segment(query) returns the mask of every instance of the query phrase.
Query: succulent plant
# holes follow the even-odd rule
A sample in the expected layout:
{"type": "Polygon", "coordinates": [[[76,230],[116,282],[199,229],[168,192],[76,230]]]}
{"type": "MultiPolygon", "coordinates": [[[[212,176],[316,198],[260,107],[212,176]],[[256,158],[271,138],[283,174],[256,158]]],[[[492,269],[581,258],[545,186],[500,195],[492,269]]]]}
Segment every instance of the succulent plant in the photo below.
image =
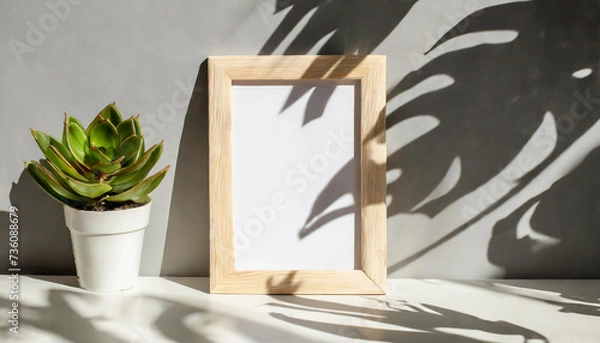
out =
{"type": "Polygon", "coordinates": [[[31,130],[34,138],[45,157],[39,161],[25,162],[26,169],[38,185],[56,200],[71,207],[83,209],[115,208],[126,203],[146,203],[150,201],[148,194],[158,186],[168,170],[169,165],[152,176],[146,178],[162,154],[163,141],[146,150],[143,137],[137,116],[124,120],[113,102],[105,107],[86,128],[75,118],[65,113],[64,124],[61,141],[41,131],[31,130]]]}

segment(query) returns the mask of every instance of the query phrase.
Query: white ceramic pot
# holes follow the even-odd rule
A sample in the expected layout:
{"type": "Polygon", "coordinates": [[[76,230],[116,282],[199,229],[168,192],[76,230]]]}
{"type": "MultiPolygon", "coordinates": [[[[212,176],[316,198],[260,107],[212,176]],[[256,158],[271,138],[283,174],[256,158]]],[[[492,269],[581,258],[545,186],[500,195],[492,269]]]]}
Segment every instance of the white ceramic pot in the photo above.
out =
{"type": "Polygon", "coordinates": [[[142,206],[130,209],[111,211],[83,211],[64,205],[64,211],[66,224],[70,231],[71,235],[76,267],[80,286],[85,289],[100,292],[111,292],[125,290],[135,287],[138,277],[144,234],[144,229],[148,226],[150,213],[151,203],[142,206]]]}

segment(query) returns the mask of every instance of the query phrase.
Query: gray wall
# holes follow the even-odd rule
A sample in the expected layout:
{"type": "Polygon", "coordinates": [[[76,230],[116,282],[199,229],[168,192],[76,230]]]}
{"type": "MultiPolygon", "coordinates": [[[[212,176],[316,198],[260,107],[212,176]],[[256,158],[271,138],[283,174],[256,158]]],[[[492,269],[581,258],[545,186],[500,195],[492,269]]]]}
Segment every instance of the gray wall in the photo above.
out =
{"type": "MultiPolygon", "coordinates": [[[[115,100],[125,116],[141,113],[147,140],[151,143],[166,139],[162,163],[173,166],[162,186],[153,193],[154,208],[144,247],[142,273],[146,275],[208,275],[208,198],[207,194],[206,59],[209,55],[260,54],[384,54],[388,56],[388,261],[390,276],[473,278],[518,277],[599,277],[600,158],[599,21],[599,1],[430,0],[412,1],[307,0],[167,1],[92,1],[88,0],[4,1],[0,2],[0,144],[0,208],[4,214],[10,203],[19,207],[21,218],[21,266],[25,272],[45,274],[74,274],[70,241],[59,204],[49,199],[23,172],[22,161],[42,157],[28,131],[30,126],[59,136],[63,111],[88,122],[104,105],[115,100]]],[[[6,244],[0,244],[0,266],[6,271],[6,244]]],[[[7,225],[1,224],[0,237],[6,237],[7,225]]]]}

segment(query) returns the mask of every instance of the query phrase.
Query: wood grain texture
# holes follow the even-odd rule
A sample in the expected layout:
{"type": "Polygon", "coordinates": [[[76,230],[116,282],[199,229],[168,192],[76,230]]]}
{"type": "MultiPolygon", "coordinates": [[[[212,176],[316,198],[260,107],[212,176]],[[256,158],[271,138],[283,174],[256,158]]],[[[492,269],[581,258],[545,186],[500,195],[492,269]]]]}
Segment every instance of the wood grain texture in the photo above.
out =
{"type": "Polygon", "coordinates": [[[220,56],[208,58],[209,112],[209,148],[210,244],[210,285],[211,293],[264,294],[384,294],[386,290],[386,211],[385,110],[386,100],[385,77],[386,56],[220,56]],[[232,199],[231,92],[232,82],[259,81],[263,83],[296,80],[360,80],[360,107],[361,215],[361,270],[321,271],[293,270],[235,271],[234,240],[232,199]]]}
{"type": "Polygon", "coordinates": [[[270,270],[266,271],[232,271],[227,278],[218,284],[215,288],[211,288],[211,293],[217,293],[228,294],[232,293],[247,294],[382,294],[381,288],[377,285],[362,270],[323,271],[295,270],[289,271],[270,270]]]}
{"type": "Polygon", "coordinates": [[[362,80],[361,133],[361,231],[365,239],[361,240],[362,253],[361,258],[362,268],[369,277],[380,287],[385,291],[387,274],[386,257],[387,253],[386,246],[386,229],[380,230],[386,226],[386,181],[385,108],[386,104],[385,79],[385,56],[378,61],[380,67],[373,67],[362,80]]]}
{"type": "Polygon", "coordinates": [[[209,169],[210,229],[210,257],[211,289],[220,283],[233,269],[234,262],[233,239],[232,185],[231,157],[232,153],[231,140],[231,81],[222,70],[209,59],[208,64],[209,106],[209,169]]]}

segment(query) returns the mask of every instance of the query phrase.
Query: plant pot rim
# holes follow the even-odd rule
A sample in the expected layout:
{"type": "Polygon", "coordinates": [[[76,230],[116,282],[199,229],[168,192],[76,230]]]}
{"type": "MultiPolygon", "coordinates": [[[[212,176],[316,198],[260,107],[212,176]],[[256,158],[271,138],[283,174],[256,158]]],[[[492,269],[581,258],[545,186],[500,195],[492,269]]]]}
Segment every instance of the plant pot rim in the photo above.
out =
{"type": "Polygon", "coordinates": [[[66,205],[64,207],[65,222],[68,229],[72,232],[76,232],[80,234],[105,235],[125,233],[140,230],[146,228],[149,224],[152,201],[140,206],[121,210],[101,211],[80,210],[66,205]]]}
{"type": "Polygon", "coordinates": [[[139,206],[134,207],[125,209],[121,209],[111,210],[102,211],[86,210],[73,207],[66,204],[63,204],[63,208],[68,210],[73,211],[92,214],[93,213],[101,214],[114,213],[121,212],[130,211],[146,207],[152,204],[152,200],[149,201],[139,206]]]}

